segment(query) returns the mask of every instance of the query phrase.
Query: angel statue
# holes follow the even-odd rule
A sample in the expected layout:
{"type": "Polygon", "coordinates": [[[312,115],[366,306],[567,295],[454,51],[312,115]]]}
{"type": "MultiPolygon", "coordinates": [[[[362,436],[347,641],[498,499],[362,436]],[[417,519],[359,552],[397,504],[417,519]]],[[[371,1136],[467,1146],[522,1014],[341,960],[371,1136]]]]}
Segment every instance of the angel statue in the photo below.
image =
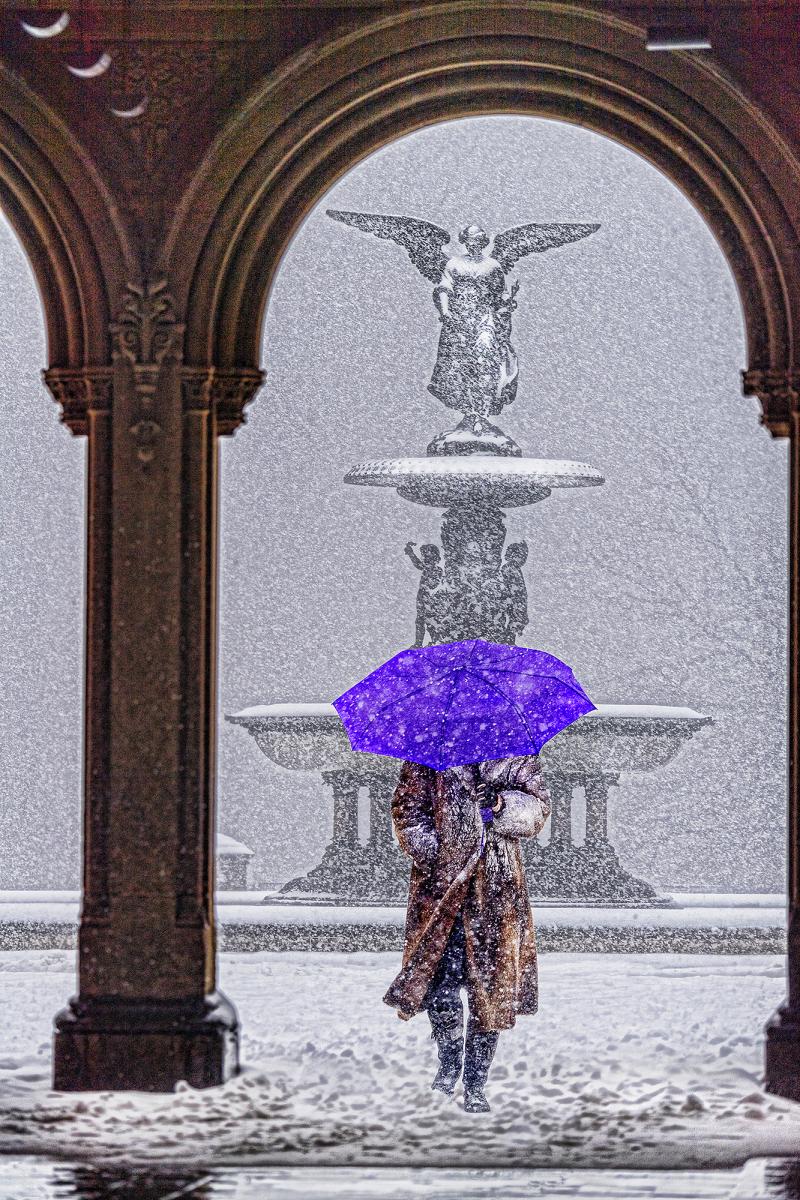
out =
{"type": "Polygon", "coordinates": [[[508,277],[520,258],[573,242],[597,231],[599,224],[524,224],[495,235],[490,252],[486,252],[491,240],[479,224],[466,225],[457,236],[465,252],[448,257],[442,248],[452,239],[447,231],[427,221],[409,217],[327,210],[327,216],[400,245],[420,272],[435,285],[433,298],[441,323],[437,358],[428,389],[440,402],[463,413],[462,421],[453,429],[437,436],[426,449],[429,455],[483,453],[521,455],[516,442],[488,420],[515,399],[518,376],[517,356],[511,342],[512,322],[519,282],[508,277]]]}

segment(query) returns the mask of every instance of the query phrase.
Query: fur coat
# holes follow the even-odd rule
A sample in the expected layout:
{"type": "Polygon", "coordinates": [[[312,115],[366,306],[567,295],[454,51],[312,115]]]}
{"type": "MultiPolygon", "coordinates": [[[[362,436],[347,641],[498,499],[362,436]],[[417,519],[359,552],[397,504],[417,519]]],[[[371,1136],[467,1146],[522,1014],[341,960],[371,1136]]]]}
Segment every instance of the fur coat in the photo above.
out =
{"type": "Polygon", "coordinates": [[[505,803],[502,812],[487,826],[481,851],[483,825],[477,800],[472,765],[439,771],[416,763],[404,762],[392,803],[392,817],[401,848],[412,860],[402,968],[384,996],[385,1003],[398,1009],[398,1015],[406,1020],[423,1009],[425,995],[445,948],[456,915],[462,911],[465,934],[468,1001],[480,1029],[488,1031],[513,1027],[517,1014],[534,1014],[538,1003],[537,961],[533,923],[518,838],[537,835],[550,813],[550,797],[536,756],[488,761],[480,764],[481,779],[501,792],[505,803]]]}

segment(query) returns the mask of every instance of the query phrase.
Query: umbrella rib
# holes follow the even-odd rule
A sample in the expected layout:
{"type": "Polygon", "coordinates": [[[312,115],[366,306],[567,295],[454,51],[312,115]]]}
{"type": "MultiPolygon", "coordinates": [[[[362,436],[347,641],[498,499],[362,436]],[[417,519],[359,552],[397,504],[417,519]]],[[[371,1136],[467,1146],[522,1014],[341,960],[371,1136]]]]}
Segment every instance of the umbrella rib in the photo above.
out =
{"type": "Polygon", "coordinates": [[[472,675],[487,685],[504,699],[516,711],[522,722],[531,740],[535,743],[535,738],[529,726],[524,713],[518,706],[515,701],[500,690],[496,685],[492,683],[482,675],[477,674],[476,672],[470,671],[468,667],[461,668],[472,675]]]}
{"type": "Polygon", "coordinates": [[[440,745],[438,760],[439,760],[439,770],[443,769],[441,765],[442,759],[444,734],[446,723],[455,693],[456,684],[458,675],[466,669],[462,666],[454,670],[450,694],[442,718],[439,737],[440,745]]]}
{"type": "MultiPolygon", "coordinates": [[[[455,669],[453,673],[453,681],[451,686],[451,690],[443,716],[440,731],[440,749],[439,756],[440,770],[442,769],[441,764],[445,725],[455,693],[456,681],[459,673],[469,669],[467,666],[462,666],[455,669]]],[[[475,644],[473,643],[467,659],[467,664],[471,661],[475,651],[475,644]]]]}
{"type": "Polygon", "coordinates": [[[394,704],[407,699],[408,697],[425,690],[435,684],[438,680],[433,680],[405,692],[398,696],[394,696],[375,708],[367,719],[366,725],[368,725],[373,721],[387,708],[394,704]]]}
{"type": "Polygon", "coordinates": [[[487,665],[484,669],[493,672],[520,675],[534,674],[539,678],[548,679],[552,679],[573,691],[587,700],[588,697],[582,689],[571,684],[557,675],[543,672],[532,672],[524,669],[520,670],[491,665],[487,665]]]}

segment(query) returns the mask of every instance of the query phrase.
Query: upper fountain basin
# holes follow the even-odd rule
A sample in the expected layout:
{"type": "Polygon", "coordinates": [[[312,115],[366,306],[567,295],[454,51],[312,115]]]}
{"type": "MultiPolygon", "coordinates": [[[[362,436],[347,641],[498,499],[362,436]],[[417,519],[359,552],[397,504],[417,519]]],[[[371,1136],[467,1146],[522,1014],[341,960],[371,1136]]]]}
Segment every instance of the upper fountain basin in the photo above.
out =
{"type": "MultiPolygon", "coordinates": [[[[711,723],[712,719],[686,707],[600,704],[549,741],[541,752],[542,765],[572,775],[645,771],[668,764],[683,745],[700,728],[711,723]]],[[[333,705],[325,703],[284,703],[252,706],[225,718],[228,722],[244,726],[266,756],[279,765],[294,770],[384,769],[395,760],[351,750],[346,732],[333,705]]]]}
{"type": "Polygon", "coordinates": [[[415,457],[379,460],[357,464],[344,477],[345,483],[372,486],[394,487],[403,498],[434,507],[446,507],[461,503],[485,502],[504,508],[531,504],[546,498],[554,487],[598,486],[606,482],[600,472],[587,464],[565,460],[500,457],[489,455],[473,455],[453,458],[415,457]]]}

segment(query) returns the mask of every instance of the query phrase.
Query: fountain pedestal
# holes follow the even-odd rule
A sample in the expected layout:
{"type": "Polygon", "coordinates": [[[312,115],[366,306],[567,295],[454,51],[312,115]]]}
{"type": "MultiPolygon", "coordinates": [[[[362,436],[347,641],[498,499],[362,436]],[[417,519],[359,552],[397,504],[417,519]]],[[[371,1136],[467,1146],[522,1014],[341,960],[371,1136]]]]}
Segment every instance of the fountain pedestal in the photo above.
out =
{"type": "Polygon", "coordinates": [[[335,898],[340,895],[345,887],[353,894],[360,895],[369,889],[368,873],[363,858],[358,827],[358,805],[361,782],[358,771],[354,769],[322,771],[323,782],[332,789],[333,797],[333,826],[332,837],[319,864],[305,876],[290,880],[282,890],[291,893],[312,894],[320,898],[325,897],[335,898]]]}
{"type": "Polygon", "coordinates": [[[523,844],[523,857],[530,883],[537,891],[539,900],[557,898],[588,903],[651,906],[660,902],[653,886],[634,876],[623,867],[608,837],[608,788],[619,784],[619,774],[585,772],[579,775],[566,775],[556,772],[546,772],[553,806],[550,839],[546,846],[523,844]],[[585,793],[585,829],[583,842],[576,843],[573,837],[572,800],[577,788],[585,793]]]}

